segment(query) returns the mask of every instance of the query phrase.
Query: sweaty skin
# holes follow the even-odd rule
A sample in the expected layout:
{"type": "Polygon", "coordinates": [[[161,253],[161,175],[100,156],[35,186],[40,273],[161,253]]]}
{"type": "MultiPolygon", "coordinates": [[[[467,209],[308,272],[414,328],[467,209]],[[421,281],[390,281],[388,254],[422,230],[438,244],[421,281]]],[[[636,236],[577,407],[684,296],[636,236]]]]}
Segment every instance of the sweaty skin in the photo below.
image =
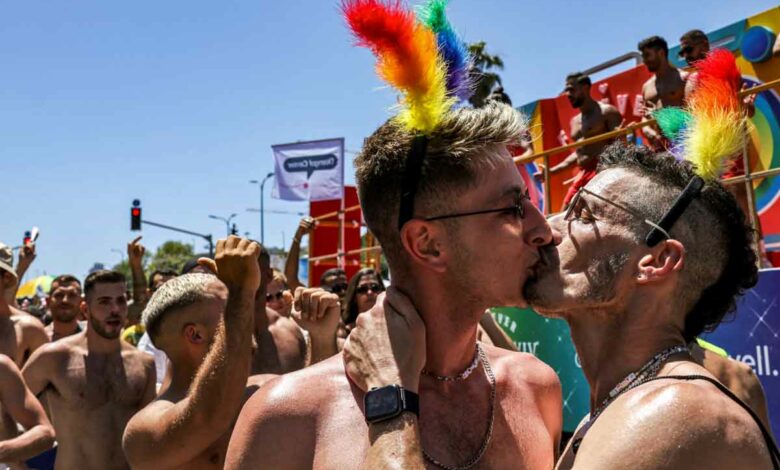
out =
{"type": "Polygon", "coordinates": [[[749,405],[752,410],[757,413],[766,428],[770,430],[770,424],[766,399],[762,386],[752,368],[748,365],[730,358],[721,356],[714,352],[704,349],[694,342],[689,345],[693,360],[703,367],[744,402],[749,405]]]}
{"type": "MultiPolygon", "coordinates": [[[[305,370],[283,376],[270,382],[250,399],[245,406],[247,413],[239,418],[228,453],[227,469],[254,469],[260,461],[266,468],[283,469],[331,468],[348,469],[361,468],[370,445],[368,428],[362,410],[363,392],[352,384],[345,375],[342,356],[338,355],[305,370]],[[290,393],[300,396],[294,401],[289,400],[290,393]],[[306,390],[305,395],[295,391],[306,390]]],[[[552,467],[558,443],[555,428],[560,429],[560,389],[553,371],[529,354],[512,352],[483,345],[497,380],[498,399],[491,445],[477,468],[525,468],[548,469],[552,467]]],[[[441,390],[429,389],[426,382],[421,383],[422,407],[420,422],[423,447],[430,453],[446,462],[463,462],[476,453],[487,429],[489,386],[480,367],[475,373],[479,378],[464,384],[459,383],[441,390]]]]}
{"type": "Polygon", "coordinates": [[[125,430],[123,448],[134,469],[209,469],[222,468],[234,421],[243,403],[263,382],[274,376],[248,377],[251,356],[252,318],[254,311],[254,296],[260,281],[260,274],[256,260],[259,252],[259,244],[232,236],[226,240],[219,240],[215,259],[211,270],[219,275],[206,288],[207,296],[194,304],[163,312],[155,341],[171,360],[172,382],[154,401],[134,416],[125,430]]]}
{"type": "MultiPolygon", "coordinates": [[[[456,375],[468,367],[474,357],[478,323],[488,305],[520,303],[520,288],[526,275],[538,258],[537,247],[552,242],[552,235],[542,215],[518,196],[526,190],[507,149],[496,146],[485,151],[495,152],[496,164],[481,169],[476,181],[489,183],[463,191],[453,203],[454,212],[526,204],[523,218],[515,211],[500,211],[492,216],[463,218],[457,240],[445,238],[452,235],[442,225],[413,220],[404,227],[411,234],[426,227],[428,236],[437,240],[436,254],[421,262],[432,262],[412,275],[397,278],[398,286],[419,294],[412,296],[430,334],[424,335],[426,366],[437,374],[456,375]],[[465,283],[455,290],[442,275],[444,269],[462,272],[462,256],[468,247],[475,260],[469,275],[477,279],[506,270],[506,276],[497,278],[491,283],[465,283]],[[460,293],[471,285],[482,297],[460,293]]],[[[226,469],[250,469],[260,465],[276,469],[332,468],[347,469],[362,468],[371,442],[362,408],[363,392],[347,378],[341,354],[311,367],[274,379],[249,400],[240,414],[228,451],[226,469]]],[[[561,390],[554,371],[533,356],[483,345],[497,383],[492,435],[489,446],[475,468],[529,468],[548,469],[553,467],[561,428],[561,390]]],[[[491,386],[481,365],[464,381],[444,382],[425,376],[420,382],[421,417],[420,424],[422,448],[447,465],[461,465],[477,455],[489,427],[491,386]]]]}
{"type": "Polygon", "coordinates": [[[25,381],[35,395],[45,394],[58,442],[57,469],[87,468],[92,469],[128,469],[121,446],[122,434],[129,419],[155,397],[155,372],[153,358],[117,338],[119,346],[115,352],[99,354],[90,351],[88,330],[46,345],[35,353],[23,370],[25,381]]]}

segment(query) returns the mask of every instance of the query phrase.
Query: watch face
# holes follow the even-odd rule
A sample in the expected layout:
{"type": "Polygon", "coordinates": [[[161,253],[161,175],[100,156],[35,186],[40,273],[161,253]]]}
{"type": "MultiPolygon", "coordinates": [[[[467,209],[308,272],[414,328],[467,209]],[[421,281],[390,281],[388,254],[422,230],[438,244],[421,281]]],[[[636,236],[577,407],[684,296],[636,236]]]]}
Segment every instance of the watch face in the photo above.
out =
{"type": "Polygon", "coordinates": [[[384,419],[396,416],[401,412],[401,399],[399,391],[397,387],[391,385],[370,391],[366,394],[364,402],[366,419],[370,422],[378,421],[384,419]]]}

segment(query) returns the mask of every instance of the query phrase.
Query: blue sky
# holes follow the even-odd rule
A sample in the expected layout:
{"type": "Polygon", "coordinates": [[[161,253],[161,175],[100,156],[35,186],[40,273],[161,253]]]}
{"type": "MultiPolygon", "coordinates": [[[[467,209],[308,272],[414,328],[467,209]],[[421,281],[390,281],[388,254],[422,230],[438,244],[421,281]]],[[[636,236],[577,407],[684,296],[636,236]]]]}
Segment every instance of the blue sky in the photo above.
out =
{"type": "MultiPolygon", "coordinates": [[[[366,50],[354,48],[338,12],[337,2],[328,0],[203,2],[174,0],[136,2],[4,2],[0,28],[0,154],[3,196],[0,206],[0,241],[17,245],[24,231],[37,224],[41,230],[38,258],[30,274],[70,272],[82,277],[96,261],[112,266],[135,234],[129,231],[129,205],[134,198],[142,199],[144,218],[222,237],[225,224],[208,218],[209,213],[223,216],[236,213],[239,230],[259,239],[259,215],[245,210],[259,205],[259,188],[247,182],[273,170],[271,144],[343,136],[349,150],[358,150],[361,143],[388,115],[395,98],[373,74],[373,60],[366,50]]],[[[664,35],[672,46],[687,29],[713,30],[776,5],[773,0],[710,1],[705,8],[700,0],[658,0],[651,2],[549,0],[533,2],[514,0],[451,0],[451,19],[468,41],[486,40],[489,50],[505,59],[504,84],[516,105],[558,94],[564,76],[634,49],[638,39],[654,34],[664,35]]],[[[299,217],[266,213],[266,244],[289,244],[299,217]]],[[[201,240],[149,227],[143,231],[145,245],[153,248],[170,238],[202,246],[201,240]]],[[[307,212],[307,204],[272,200],[266,186],[266,209],[307,212]]],[[[355,181],[348,164],[347,182],[355,181]]]]}

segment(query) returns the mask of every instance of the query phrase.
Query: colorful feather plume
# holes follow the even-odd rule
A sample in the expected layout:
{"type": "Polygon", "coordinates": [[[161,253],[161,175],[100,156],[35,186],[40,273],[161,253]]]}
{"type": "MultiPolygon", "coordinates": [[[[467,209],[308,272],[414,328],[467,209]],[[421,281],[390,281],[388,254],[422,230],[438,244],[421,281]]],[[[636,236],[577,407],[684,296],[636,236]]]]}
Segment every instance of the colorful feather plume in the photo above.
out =
{"type": "Polygon", "coordinates": [[[708,54],[706,58],[696,63],[695,87],[687,101],[686,109],[674,108],[663,108],[653,113],[664,135],[673,142],[672,153],[683,155],[685,159],[695,164],[697,174],[707,180],[713,180],[718,178],[724,166],[724,161],[734,158],[742,149],[747,130],[747,119],[738,96],[741,79],[734,57],[729,51],[722,49],[715,49],[708,54]]]}
{"type": "Polygon", "coordinates": [[[377,0],[345,0],[342,4],[342,10],[349,26],[358,41],[358,45],[369,48],[377,57],[377,71],[381,78],[403,93],[400,112],[396,119],[411,130],[427,134],[434,130],[454,104],[455,99],[448,95],[446,85],[446,66],[438,51],[436,36],[432,31],[416,20],[413,12],[403,8],[398,0],[391,0],[387,3],[377,0]]]}
{"type": "Polygon", "coordinates": [[[420,6],[417,10],[417,15],[421,22],[433,31],[436,35],[440,52],[444,59],[447,69],[446,84],[448,93],[464,101],[468,100],[473,93],[473,85],[470,78],[471,58],[467,45],[459,36],[453,28],[446,15],[446,10],[449,0],[430,0],[424,5],[420,6]]]}
{"type": "Polygon", "coordinates": [[[696,165],[698,175],[707,180],[717,179],[722,171],[724,161],[735,157],[742,149],[747,130],[747,120],[738,95],[741,77],[734,58],[729,51],[722,49],[715,49],[704,59],[696,64],[697,71],[696,86],[688,100],[687,108],[692,118],[684,133],[684,145],[686,158],[696,165]]]}

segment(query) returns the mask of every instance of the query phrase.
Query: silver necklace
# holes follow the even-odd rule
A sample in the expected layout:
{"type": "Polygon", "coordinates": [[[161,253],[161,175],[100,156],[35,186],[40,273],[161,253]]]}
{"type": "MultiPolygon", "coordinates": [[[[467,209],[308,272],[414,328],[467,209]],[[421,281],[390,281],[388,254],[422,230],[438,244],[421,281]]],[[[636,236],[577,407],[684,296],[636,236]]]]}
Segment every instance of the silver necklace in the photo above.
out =
{"type": "Polygon", "coordinates": [[[468,378],[477,367],[480,361],[481,347],[477,342],[472,363],[462,372],[460,374],[453,376],[443,376],[437,375],[423,368],[422,374],[433,378],[440,381],[455,381],[464,380],[468,378]]]}
{"type": "Polygon", "coordinates": [[[629,374],[610,391],[608,395],[596,409],[591,412],[586,423],[582,427],[581,431],[577,433],[579,437],[575,438],[573,442],[573,449],[575,453],[578,449],[586,433],[603,411],[620,395],[644,383],[649,379],[656,376],[664,362],[671,356],[684,352],[690,354],[687,345],[678,345],[666,349],[658,353],[646,363],[638,370],[629,374]]]}
{"type": "MultiPolygon", "coordinates": [[[[478,360],[476,363],[481,362],[491,387],[490,402],[490,412],[488,424],[488,428],[481,446],[476,455],[463,465],[450,466],[440,462],[426,452],[424,448],[422,449],[425,459],[435,466],[447,470],[466,470],[474,466],[484,455],[488,447],[492,435],[494,423],[494,415],[496,392],[496,380],[489,363],[482,348],[477,344],[477,355],[478,360]]],[[[461,375],[466,374],[465,370],[461,375]]],[[[477,366],[473,366],[472,371],[477,366]]],[[[469,374],[472,372],[467,369],[469,374]]]]}

